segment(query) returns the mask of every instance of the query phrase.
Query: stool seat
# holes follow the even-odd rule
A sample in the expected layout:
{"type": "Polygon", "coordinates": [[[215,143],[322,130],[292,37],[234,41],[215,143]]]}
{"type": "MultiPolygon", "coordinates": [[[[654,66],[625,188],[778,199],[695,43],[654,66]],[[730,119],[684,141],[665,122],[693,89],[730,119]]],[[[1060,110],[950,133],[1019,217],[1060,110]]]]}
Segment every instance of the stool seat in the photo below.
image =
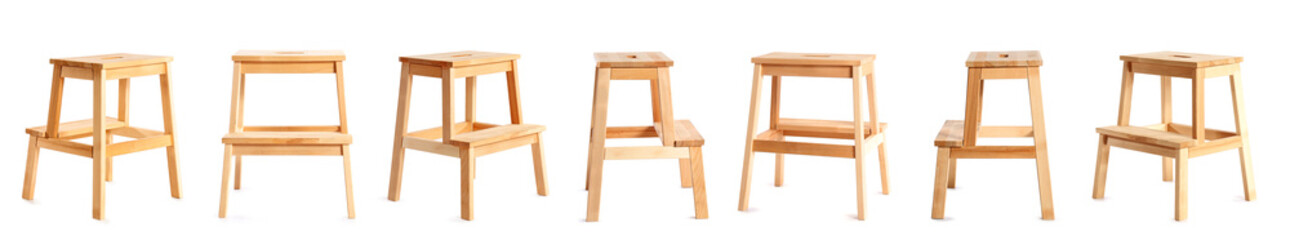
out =
{"type": "Polygon", "coordinates": [[[345,60],[345,56],[343,52],[338,50],[316,50],[294,51],[258,50],[240,50],[232,56],[232,61],[259,62],[328,62],[341,61],[345,60]]]}
{"type": "Polygon", "coordinates": [[[839,54],[817,53],[800,53],[778,52],[773,52],[764,55],[752,58],[752,62],[756,64],[781,65],[814,65],[837,66],[858,66],[865,62],[873,62],[877,55],[867,54],[839,54]]]}
{"type": "Polygon", "coordinates": [[[595,53],[594,56],[597,63],[597,67],[606,68],[642,68],[665,67],[669,67],[673,65],[673,61],[661,52],[603,52],[599,53],[595,53]]]}
{"type": "Polygon", "coordinates": [[[516,124],[512,125],[504,125],[480,130],[472,131],[454,135],[451,140],[446,142],[452,145],[460,147],[468,147],[479,146],[503,141],[516,138],[524,137],[544,131],[545,127],[540,125],[524,124],[516,124]]]}
{"type": "Polygon", "coordinates": [[[353,138],[348,134],[333,132],[237,132],[226,134],[221,141],[226,144],[253,144],[276,145],[320,145],[343,144],[350,144],[353,138]]]}
{"type": "Polygon", "coordinates": [[[1188,135],[1136,126],[1108,126],[1095,129],[1099,134],[1131,141],[1178,149],[1192,147],[1198,142],[1188,135]]]}
{"type": "MultiPolygon", "coordinates": [[[[46,130],[46,125],[37,126],[26,129],[26,133],[36,137],[56,137],[77,136],[91,134],[93,130],[93,123],[92,119],[60,123],[58,129],[58,133],[54,135],[47,135],[46,130]]],[[[107,117],[105,128],[110,129],[124,127],[127,125],[115,118],[107,117]]]]}
{"type": "Polygon", "coordinates": [[[1205,67],[1232,64],[1243,62],[1243,57],[1190,53],[1167,51],[1156,52],[1127,55],[1121,55],[1120,60],[1128,62],[1134,62],[1155,64],[1184,67],[1205,67]]]}
{"type": "Polygon", "coordinates": [[[60,58],[50,59],[51,64],[67,66],[79,67],[108,69],[126,67],[147,65],[170,62],[174,58],[166,56],[157,56],[136,54],[120,53],[110,54],[88,56],[67,58],[60,58]]]}
{"type": "Polygon", "coordinates": [[[409,56],[405,56],[398,58],[402,62],[408,62],[425,63],[447,67],[457,67],[499,62],[506,62],[516,60],[520,58],[519,54],[501,53],[474,51],[459,51],[457,52],[440,53],[409,56]]]}
{"type": "MultiPolygon", "coordinates": [[[[675,120],[673,126],[675,134],[673,142],[671,145],[675,147],[700,147],[704,145],[704,140],[698,131],[689,120],[675,120]]],[[[654,131],[659,131],[663,128],[661,123],[655,123],[654,131]]],[[[657,135],[662,136],[661,132],[657,135]]]]}
{"type": "Polygon", "coordinates": [[[1042,66],[1043,62],[1041,57],[1039,51],[984,51],[982,52],[971,52],[966,62],[966,67],[1037,67],[1042,66]]]}
{"type": "Polygon", "coordinates": [[[940,147],[962,147],[964,139],[963,135],[964,121],[960,120],[946,120],[935,140],[935,146],[940,147]]]}

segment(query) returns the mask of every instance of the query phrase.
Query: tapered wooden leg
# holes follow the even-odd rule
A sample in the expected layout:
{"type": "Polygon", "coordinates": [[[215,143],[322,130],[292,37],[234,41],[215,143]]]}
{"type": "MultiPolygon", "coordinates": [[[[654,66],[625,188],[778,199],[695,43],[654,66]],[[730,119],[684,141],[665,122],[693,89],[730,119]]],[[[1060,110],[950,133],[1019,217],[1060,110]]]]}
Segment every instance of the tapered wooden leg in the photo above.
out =
{"type": "Polygon", "coordinates": [[[945,202],[947,191],[947,187],[949,180],[950,166],[950,149],[946,148],[938,148],[937,160],[934,185],[932,212],[932,219],[944,219],[945,202]]]}
{"type": "MultiPolygon", "coordinates": [[[[869,121],[867,128],[876,133],[881,132],[880,124],[878,117],[876,99],[875,74],[870,71],[866,77],[867,89],[869,121]]],[[[878,152],[880,168],[880,175],[882,194],[886,195],[889,194],[889,190],[887,174],[885,145],[886,139],[884,138],[882,142],[878,144],[878,152]]]]}
{"type": "Polygon", "coordinates": [[[586,220],[588,222],[593,222],[598,221],[600,206],[601,184],[605,154],[606,127],[608,99],[611,68],[597,68],[597,75],[595,79],[595,86],[592,115],[589,154],[589,166],[587,185],[588,183],[588,206],[586,220]]]}
{"type": "MultiPolygon", "coordinates": [[[[771,86],[770,109],[769,113],[770,117],[769,121],[770,129],[779,129],[778,125],[780,118],[780,107],[782,80],[781,76],[772,75],[771,80],[771,86]]],[[[774,186],[779,187],[783,186],[785,165],[784,154],[780,153],[775,153],[775,173],[774,186]]],[[[785,139],[782,136],[777,139],[783,141],[785,139]]]]}
{"type": "Polygon", "coordinates": [[[1179,156],[1176,161],[1175,172],[1175,221],[1184,221],[1187,217],[1187,213],[1188,203],[1187,199],[1188,189],[1188,178],[1187,180],[1189,153],[1188,149],[1183,149],[1179,151],[1179,156]]]}
{"type": "Polygon", "coordinates": [[[347,206],[348,219],[355,219],[355,211],[353,195],[353,190],[351,176],[351,164],[350,158],[351,154],[350,149],[348,145],[344,145],[340,148],[342,148],[343,165],[344,172],[347,206]]]}
{"type": "Polygon", "coordinates": [[[775,156],[775,175],[774,186],[778,187],[782,187],[784,179],[785,162],[784,158],[784,154],[776,153],[775,156]]]}
{"type": "Polygon", "coordinates": [[[475,158],[473,149],[466,148],[461,150],[460,149],[461,170],[460,174],[461,180],[461,191],[460,195],[461,199],[461,218],[465,220],[473,220],[473,196],[474,178],[475,158]]]}
{"type": "Polygon", "coordinates": [[[878,152],[879,156],[880,170],[882,190],[882,194],[885,195],[889,194],[887,167],[886,155],[885,144],[886,139],[884,139],[882,143],[878,145],[878,152]]]}
{"type": "Polygon", "coordinates": [[[105,71],[98,71],[93,82],[94,94],[93,121],[93,147],[92,154],[93,158],[92,209],[92,218],[102,220],[105,216],[105,201],[107,148],[107,128],[105,111],[106,109],[106,92],[105,87],[106,75],[105,71]]]}
{"type": "Polygon", "coordinates": [[[947,188],[951,188],[952,189],[956,187],[956,182],[957,162],[958,158],[950,158],[949,160],[948,171],[948,179],[947,188]]]}
{"type": "Polygon", "coordinates": [[[1054,215],[1051,182],[1049,172],[1045,124],[1043,113],[1042,99],[1039,70],[1038,67],[1030,67],[1027,69],[1028,75],[1028,82],[1032,120],[1033,137],[1035,149],[1037,173],[1040,197],[1042,217],[1045,220],[1051,220],[1055,219],[1054,215]]]}
{"type": "MultiPolygon", "coordinates": [[[[105,181],[111,182],[113,178],[113,157],[110,156],[105,159],[105,181]]],[[[106,144],[110,145],[114,143],[113,138],[111,134],[105,135],[106,140],[106,144]]]]}
{"type": "Polygon", "coordinates": [[[221,187],[221,191],[219,207],[219,218],[224,218],[226,217],[229,187],[229,175],[231,166],[231,161],[233,156],[232,151],[233,146],[229,144],[225,144],[224,154],[223,169],[221,176],[222,180],[221,187]]]}
{"type": "MultiPolygon", "coordinates": [[[[118,85],[118,112],[116,116],[117,120],[129,125],[129,95],[130,78],[117,79],[118,85]]],[[[110,182],[113,181],[114,170],[113,169],[114,164],[113,157],[109,156],[106,160],[106,181],[110,182]]],[[[112,144],[114,142],[112,134],[106,135],[108,145],[112,144]]]]}
{"type": "Polygon", "coordinates": [[[695,212],[695,217],[698,219],[708,219],[708,211],[706,195],[706,189],[703,170],[703,164],[701,148],[699,147],[691,147],[689,150],[690,157],[689,166],[693,185],[692,188],[694,196],[695,212]]]}
{"type": "Polygon", "coordinates": [[[410,63],[406,62],[402,65],[399,96],[396,113],[396,118],[392,159],[389,188],[388,191],[388,199],[392,201],[398,201],[400,196],[401,184],[406,149],[403,142],[407,129],[407,123],[409,116],[412,81],[412,76],[410,72],[410,63]]]}
{"type": "Polygon", "coordinates": [[[163,124],[163,129],[166,134],[171,136],[172,139],[176,139],[172,144],[166,147],[169,185],[172,198],[182,198],[182,192],[179,167],[177,155],[177,141],[176,124],[173,117],[172,90],[169,75],[169,64],[166,63],[167,73],[159,75],[159,83],[162,106],[163,124]]]}
{"type": "Polygon", "coordinates": [[[1243,88],[1241,84],[1241,73],[1238,71],[1229,76],[1233,101],[1237,134],[1241,137],[1241,146],[1239,150],[1244,193],[1246,201],[1252,201],[1256,199],[1255,186],[1251,152],[1249,143],[1244,104],[1243,97],[1243,88]]]}
{"type": "Polygon", "coordinates": [[[681,184],[683,188],[688,188],[692,187],[691,174],[691,167],[690,169],[692,159],[687,158],[679,159],[681,184]]]}
{"type": "Polygon", "coordinates": [[[1093,199],[1100,199],[1104,198],[1106,178],[1109,160],[1109,151],[1108,138],[1105,136],[1099,136],[1099,140],[1095,171],[1095,174],[1093,190],[1093,199]]]}
{"type": "Polygon", "coordinates": [[[861,71],[859,67],[852,67],[853,85],[852,92],[853,90],[853,114],[854,136],[854,144],[853,151],[855,160],[856,180],[857,208],[857,217],[860,221],[865,219],[865,199],[863,170],[865,127],[863,115],[866,107],[862,103],[865,93],[861,90],[862,83],[860,79],[861,71]]]}
{"type": "Polygon", "coordinates": [[[233,189],[238,190],[240,189],[242,164],[242,156],[236,156],[235,162],[234,173],[234,185],[233,189]]]}
{"type": "Polygon", "coordinates": [[[531,148],[533,156],[534,171],[537,193],[541,196],[547,196],[547,190],[546,175],[543,150],[541,143],[542,141],[541,134],[535,134],[533,144],[531,144],[531,148]]]}
{"type": "MultiPolygon", "coordinates": [[[[1171,86],[1171,77],[1167,76],[1161,76],[1161,123],[1168,124],[1172,122],[1172,101],[1171,97],[1172,93],[1171,86]]],[[[1169,157],[1162,157],[1162,180],[1167,182],[1173,180],[1173,159],[1169,157]]]]}
{"type": "Polygon", "coordinates": [[[758,107],[761,90],[761,85],[763,77],[762,66],[757,63],[754,68],[754,72],[753,76],[747,135],[745,145],[744,157],[741,184],[740,198],[738,206],[738,211],[746,211],[749,206],[749,202],[751,187],[751,182],[754,153],[754,138],[756,134],[759,107],[758,107]]]}
{"type": "Polygon", "coordinates": [[[27,159],[26,169],[22,194],[22,198],[28,200],[33,200],[34,197],[35,185],[37,174],[38,161],[40,149],[38,145],[38,140],[37,136],[30,136],[27,159]]]}

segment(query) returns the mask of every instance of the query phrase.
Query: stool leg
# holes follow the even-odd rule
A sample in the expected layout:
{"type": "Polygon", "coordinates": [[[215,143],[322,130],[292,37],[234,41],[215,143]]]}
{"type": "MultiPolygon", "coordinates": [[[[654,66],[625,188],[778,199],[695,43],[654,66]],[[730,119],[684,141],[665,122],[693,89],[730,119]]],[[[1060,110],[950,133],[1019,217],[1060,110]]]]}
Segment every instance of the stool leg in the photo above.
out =
{"type": "MultiPolygon", "coordinates": [[[[876,134],[876,133],[881,132],[881,124],[878,119],[876,100],[875,79],[875,74],[871,72],[866,76],[867,88],[869,122],[868,129],[876,134]]],[[[882,192],[885,195],[889,194],[888,180],[887,176],[885,143],[886,141],[885,136],[883,140],[878,146],[878,152],[880,168],[880,176],[882,192]]]]}
{"type": "Polygon", "coordinates": [[[695,212],[695,217],[698,219],[707,219],[708,216],[705,181],[704,179],[702,153],[700,147],[689,147],[689,153],[690,157],[689,162],[691,165],[687,166],[690,170],[693,185],[692,188],[694,196],[695,212]]]}
{"type": "Polygon", "coordinates": [[[1241,84],[1241,73],[1238,71],[1229,76],[1231,87],[1235,116],[1235,120],[1237,133],[1241,138],[1242,143],[1239,151],[1244,191],[1246,201],[1254,201],[1256,197],[1252,159],[1249,142],[1243,97],[1243,88],[1241,84]]]}
{"type": "Polygon", "coordinates": [[[865,94],[862,90],[861,73],[860,67],[852,67],[853,84],[853,100],[852,102],[853,106],[854,144],[853,152],[855,160],[856,180],[857,208],[857,217],[860,221],[865,219],[865,199],[863,169],[863,160],[865,131],[865,127],[863,115],[865,111],[865,107],[862,103],[865,94]]]}
{"type": "MultiPolygon", "coordinates": [[[[771,129],[779,129],[778,125],[780,118],[780,102],[782,81],[782,77],[773,75],[771,79],[770,116],[769,124],[771,129]]],[[[783,186],[785,162],[784,159],[784,154],[780,153],[775,153],[775,173],[774,186],[779,187],[783,186]]],[[[782,136],[776,140],[785,140],[782,136]]]]}
{"type": "Polygon", "coordinates": [[[236,156],[235,162],[234,173],[234,185],[233,189],[238,190],[240,190],[241,181],[240,181],[242,173],[242,156],[236,156]]]}
{"type": "Polygon", "coordinates": [[[589,152],[589,166],[587,185],[588,183],[588,206],[586,220],[588,222],[597,222],[599,217],[601,187],[605,154],[606,125],[609,88],[611,73],[611,68],[597,68],[596,72],[594,97],[593,104],[589,152]]]}
{"type": "Polygon", "coordinates": [[[221,176],[222,180],[221,187],[221,191],[219,207],[219,212],[218,214],[219,218],[224,218],[226,217],[228,197],[228,187],[230,167],[230,161],[233,156],[233,146],[229,144],[225,144],[223,166],[223,170],[221,176]]]}
{"type": "Polygon", "coordinates": [[[344,145],[340,148],[342,148],[343,165],[347,205],[347,213],[349,219],[355,219],[355,214],[352,183],[351,176],[351,164],[350,158],[351,154],[350,149],[348,145],[344,145]]]}
{"type": "Polygon", "coordinates": [[[759,107],[758,106],[763,76],[762,65],[756,64],[754,68],[752,83],[751,96],[747,134],[745,146],[741,185],[740,198],[738,206],[738,211],[744,211],[748,210],[751,187],[751,182],[754,153],[754,138],[756,134],[759,107]]]}
{"type": "Polygon", "coordinates": [[[535,141],[531,144],[531,148],[533,156],[534,172],[536,186],[538,195],[543,196],[547,196],[547,191],[546,174],[544,160],[544,156],[541,142],[542,142],[541,134],[535,134],[533,137],[535,141]]]}
{"type": "Polygon", "coordinates": [[[1106,178],[1109,161],[1109,152],[1110,148],[1108,144],[1108,137],[1104,135],[1099,135],[1098,152],[1096,163],[1093,190],[1093,199],[1100,199],[1104,198],[1106,178]]]}
{"type": "MultiPolygon", "coordinates": [[[[118,108],[117,119],[129,126],[129,88],[130,78],[123,78],[118,80],[118,108]]],[[[108,157],[106,161],[106,181],[110,182],[113,181],[113,157],[108,157]]],[[[109,134],[107,137],[107,144],[113,144],[113,137],[109,134]]]]}
{"type": "MultiPolygon", "coordinates": [[[[465,122],[472,125],[472,130],[475,122],[475,113],[476,109],[475,107],[476,99],[475,95],[476,85],[476,77],[472,76],[465,78],[465,105],[464,109],[465,113],[465,122]]],[[[477,177],[477,172],[472,172],[471,175],[473,177],[477,177]]]]}
{"type": "Polygon", "coordinates": [[[1042,217],[1045,220],[1051,220],[1055,219],[1054,215],[1052,195],[1049,171],[1046,138],[1046,130],[1045,132],[1039,70],[1038,67],[1028,67],[1028,80],[1032,120],[1033,136],[1036,154],[1036,163],[1040,196],[1042,217]]]}
{"type": "Polygon", "coordinates": [[[679,158],[680,172],[681,182],[682,188],[692,188],[691,170],[691,166],[692,158],[679,158]]]}
{"type": "Polygon", "coordinates": [[[57,138],[59,130],[61,113],[62,100],[65,78],[64,79],[61,74],[62,70],[62,65],[55,65],[54,67],[51,88],[49,112],[46,128],[46,132],[45,136],[40,136],[46,138],[57,138]]]}
{"type": "Polygon", "coordinates": [[[38,163],[39,153],[40,149],[38,145],[38,137],[33,135],[29,137],[29,144],[26,168],[23,189],[22,198],[28,200],[33,200],[34,196],[35,185],[38,163]]]}
{"type": "Polygon", "coordinates": [[[407,123],[409,116],[410,102],[412,83],[412,76],[410,73],[410,63],[405,62],[402,66],[400,81],[399,96],[396,113],[396,123],[393,144],[393,149],[388,198],[391,201],[398,201],[400,195],[404,162],[405,148],[403,141],[407,131],[407,123]]]}
{"type": "Polygon", "coordinates": [[[934,187],[932,211],[932,219],[944,219],[945,202],[947,191],[947,187],[949,180],[950,166],[950,150],[947,148],[938,148],[937,160],[934,187]]]}
{"type": "MultiPolygon", "coordinates": [[[[1161,123],[1166,124],[1170,124],[1172,121],[1172,102],[1171,98],[1172,92],[1171,87],[1172,85],[1170,76],[1161,76],[1161,123]]],[[[1173,159],[1169,157],[1162,157],[1162,180],[1167,182],[1173,180],[1173,159]]]]}
{"type": "Polygon", "coordinates": [[[1177,162],[1175,168],[1175,221],[1184,221],[1187,217],[1187,209],[1188,205],[1187,198],[1188,183],[1187,179],[1189,154],[1189,149],[1181,149],[1177,158],[1177,162]]]}
{"type": "Polygon", "coordinates": [[[106,75],[106,71],[100,69],[96,74],[93,81],[94,96],[93,119],[93,147],[92,154],[93,158],[92,209],[92,216],[94,219],[101,220],[105,217],[106,164],[108,145],[107,146],[106,103],[106,91],[105,87],[106,75]]]}
{"type": "Polygon", "coordinates": [[[468,221],[473,219],[473,197],[474,179],[473,175],[475,166],[475,158],[473,149],[468,148],[460,149],[461,170],[460,174],[461,182],[461,191],[460,195],[461,199],[461,218],[468,221]]]}
{"type": "Polygon", "coordinates": [[[957,159],[958,158],[950,158],[949,161],[948,172],[949,170],[948,176],[948,180],[947,187],[950,188],[955,188],[956,186],[957,159]]]}
{"type": "MultiPolygon", "coordinates": [[[[172,140],[178,139],[176,133],[176,128],[172,110],[173,106],[171,99],[172,93],[172,87],[170,83],[169,73],[169,64],[166,62],[166,73],[159,75],[159,80],[160,92],[162,103],[163,129],[166,134],[171,136],[172,140]]],[[[169,185],[172,198],[181,198],[182,194],[179,166],[177,155],[176,143],[173,140],[170,145],[166,147],[169,185]]]]}
{"type": "MultiPolygon", "coordinates": [[[[109,156],[110,157],[106,157],[105,164],[105,181],[111,182],[113,178],[113,157],[109,156]]],[[[113,138],[111,134],[106,134],[104,137],[106,138],[105,142],[108,146],[114,143],[113,138]]]]}

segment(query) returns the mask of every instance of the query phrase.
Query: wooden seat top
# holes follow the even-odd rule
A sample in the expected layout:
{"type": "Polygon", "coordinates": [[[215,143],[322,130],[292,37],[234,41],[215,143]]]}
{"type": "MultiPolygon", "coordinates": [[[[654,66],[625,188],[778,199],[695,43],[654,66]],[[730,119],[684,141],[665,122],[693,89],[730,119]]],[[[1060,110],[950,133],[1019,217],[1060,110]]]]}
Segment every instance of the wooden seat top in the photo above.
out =
{"type": "Polygon", "coordinates": [[[665,67],[669,67],[673,65],[673,61],[661,52],[602,52],[593,54],[597,63],[597,67],[608,68],[618,67],[627,68],[632,68],[665,67]]]}
{"type": "Polygon", "coordinates": [[[344,61],[345,57],[344,52],[337,50],[310,50],[298,51],[288,50],[284,51],[266,50],[240,50],[232,56],[233,61],[258,62],[325,62],[344,61]]]}
{"type": "Polygon", "coordinates": [[[459,51],[453,52],[407,56],[400,57],[400,62],[416,62],[449,67],[460,66],[466,66],[490,63],[499,62],[512,61],[520,58],[520,54],[501,53],[474,51],[459,51]]]}
{"type": "Polygon", "coordinates": [[[1042,66],[1043,62],[1039,51],[985,51],[981,52],[971,52],[966,62],[966,67],[1037,67],[1042,66]]]}
{"type": "Polygon", "coordinates": [[[1232,64],[1243,62],[1243,57],[1190,53],[1166,51],[1128,55],[1122,55],[1120,59],[1127,62],[1135,62],[1195,68],[1232,64]]]}
{"type": "Polygon", "coordinates": [[[58,58],[50,59],[51,64],[66,66],[107,69],[148,65],[160,63],[170,62],[174,59],[172,57],[122,53],[110,54],[66,58],[58,58]]]}
{"type": "Polygon", "coordinates": [[[322,145],[349,144],[352,142],[352,138],[349,134],[334,132],[267,132],[239,132],[226,134],[221,141],[226,144],[246,144],[269,145],[322,145]]]}
{"type": "Polygon", "coordinates": [[[752,62],[756,64],[787,65],[811,65],[834,66],[859,66],[866,62],[873,62],[877,55],[869,54],[842,54],[820,53],[800,53],[778,52],[773,52],[767,54],[752,58],[752,62]]]}
{"type": "Polygon", "coordinates": [[[1130,141],[1174,148],[1186,148],[1194,146],[1198,141],[1189,136],[1176,133],[1157,130],[1142,127],[1130,126],[1108,126],[1099,128],[1096,131],[1100,134],[1130,141]]]}

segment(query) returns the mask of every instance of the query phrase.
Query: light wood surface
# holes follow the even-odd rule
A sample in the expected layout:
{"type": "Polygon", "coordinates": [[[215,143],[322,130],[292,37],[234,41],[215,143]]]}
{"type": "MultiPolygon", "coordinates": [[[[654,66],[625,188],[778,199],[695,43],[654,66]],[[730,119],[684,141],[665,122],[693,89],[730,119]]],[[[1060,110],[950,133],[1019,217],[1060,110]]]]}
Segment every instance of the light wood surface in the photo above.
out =
{"type": "Polygon", "coordinates": [[[874,54],[839,54],[774,52],[753,58],[754,68],[749,116],[748,130],[746,138],[740,196],[738,210],[747,211],[749,207],[754,157],[755,152],[765,152],[776,153],[774,186],[782,186],[784,181],[785,154],[791,154],[851,158],[855,161],[857,205],[856,215],[859,220],[865,220],[865,196],[863,170],[864,166],[864,153],[875,149],[878,153],[883,195],[889,193],[886,170],[885,135],[886,123],[879,122],[877,115],[875,81],[873,73],[874,54]],[[782,110],[780,92],[783,82],[783,76],[794,76],[847,78],[852,81],[852,91],[853,121],[782,118],[779,114],[782,110]],[[772,79],[769,130],[757,133],[762,79],[768,74],[772,79]],[[854,141],[852,145],[789,141],[784,138],[788,136],[801,137],[844,139],[854,141]],[[866,122],[865,113],[869,116],[866,122]]]}
{"type": "Polygon", "coordinates": [[[351,219],[355,218],[351,168],[351,152],[349,146],[352,142],[352,137],[348,132],[348,125],[345,101],[343,61],[345,57],[341,51],[321,50],[297,51],[243,50],[233,56],[234,64],[230,110],[230,121],[229,132],[221,139],[225,146],[221,190],[219,217],[224,219],[227,215],[229,191],[228,185],[230,170],[234,170],[234,190],[241,189],[241,172],[243,156],[301,155],[306,156],[338,156],[342,157],[343,174],[345,185],[347,218],[351,219]],[[271,74],[280,73],[310,73],[334,75],[337,96],[338,124],[326,126],[245,126],[244,115],[246,92],[246,74],[260,74],[263,73],[271,74]]]}
{"type": "Polygon", "coordinates": [[[637,52],[635,53],[595,53],[597,63],[593,103],[586,186],[588,191],[587,222],[595,222],[599,220],[604,163],[605,160],[652,159],[675,159],[679,164],[682,188],[692,188],[694,197],[696,219],[708,218],[706,188],[703,177],[703,160],[701,150],[704,140],[692,123],[687,120],[674,120],[672,113],[672,106],[669,67],[673,65],[671,60],[661,53],[655,52],[637,52]],[[654,124],[650,126],[608,127],[606,121],[607,117],[610,83],[614,80],[649,80],[652,116],[654,124]],[[657,137],[661,142],[661,146],[641,146],[605,147],[608,138],[647,138],[657,137]]]}
{"type": "Polygon", "coordinates": [[[1188,170],[1188,159],[1233,149],[1239,149],[1241,167],[1246,201],[1253,201],[1255,197],[1252,162],[1250,156],[1239,64],[1243,59],[1239,57],[1176,52],[1155,52],[1120,56],[1124,63],[1124,74],[1121,92],[1120,115],[1116,126],[1097,128],[1100,138],[1095,177],[1093,199],[1104,199],[1110,147],[1117,147],[1161,156],[1162,162],[1162,180],[1175,182],[1175,220],[1182,221],[1188,218],[1187,198],[1188,170]],[[1134,74],[1148,74],[1161,75],[1161,123],[1144,126],[1129,126],[1129,118],[1134,74]],[[1207,78],[1227,77],[1229,81],[1236,125],[1235,132],[1205,128],[1205,83],[1207,78]],[[1173,77],[1191,78],[1192,88],[1191,126],[1174,123],[1172,117],[1171,81],[1173,77]]]}
{"type": "Polygon", "coordinates": [[[399,57],[402,65],[395,130],[388,199],[397,202],[400,196],[406,149],[418,150],[460,159],[460,217],[465,220],[473,220],[474,180],[477,176],[476,159],[492,153],[529,145],[532,152],[535,179],[538,196],[547,196],[547,188],[544,159],[540,134],[545,130],[545,126],[522,123],[517,72],[519,55],[513,54],[472,51],[453,52],[399,57]],[[428,129],[408,132],[414,75],[440,78],[442,95],[442,126],[428,129]],[[494,124],[481,122],[476,119],[477,75],[505,73],[507,80],[507,91],[511,124],[494,124]],[[464,122],[457,122],[455,114],[455,78],[465,78],[464,122]]]}
{"type": "Polygon", "coordinates": [[[980,67],[984,68],[999,67],[1037,67],[1042,66],[1043,61],[1039,51],[984,51],[980,52],[971,52],[966,62],[966,67],[980,67]]]}
{"type": "Polygon", "coordinates": [[[125,67],[142,66],[169,62],[173,61],[173,57],[136,54],[120,53],[111,54],[51,59],[49,63],[60,66],[99,69],[112,69],[125,67]]]}

